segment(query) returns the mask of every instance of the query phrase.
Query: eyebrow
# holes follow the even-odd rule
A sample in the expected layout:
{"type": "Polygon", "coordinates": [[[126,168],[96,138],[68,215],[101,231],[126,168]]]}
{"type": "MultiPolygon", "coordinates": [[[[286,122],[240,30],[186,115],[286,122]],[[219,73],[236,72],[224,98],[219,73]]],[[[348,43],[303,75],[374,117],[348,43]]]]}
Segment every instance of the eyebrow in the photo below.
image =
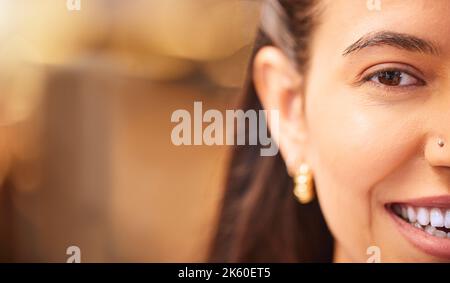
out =
{"type": "Polygon", "coordinates": [[[381,46],[386,45],[391,46],[408,51],[416,52],[434,55],[439,55],[439,49],[430,41],[406,34],[386,31],[382,31],[380,32],[370,33],[362,37],[343,51],[343,56],[346,56],[354,52],[359,51],[365,48],[376,46],[381,46]]]}

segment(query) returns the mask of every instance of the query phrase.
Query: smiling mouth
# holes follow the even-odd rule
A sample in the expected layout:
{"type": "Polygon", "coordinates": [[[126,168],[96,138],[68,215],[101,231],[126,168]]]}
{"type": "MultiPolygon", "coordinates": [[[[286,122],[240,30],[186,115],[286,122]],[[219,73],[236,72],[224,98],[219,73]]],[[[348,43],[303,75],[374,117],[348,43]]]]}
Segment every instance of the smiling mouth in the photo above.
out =
{"type": "Polygon", "coordinates": [[[434,198],[424,199],[403,203],[393,203],[386,205],[387,210],[397,224],[400,231],[403,236],[416,247],[431,255],[450,259],[450,197],[443,198],[434,198]]]}
{"type": "Polygon", "coordinates": [[[441,238],[450,238],[450,208],[428,207],[416,207],[411,205],[403,204],[393,204],[391,208],[394,213],[399,217],[416,228],[420,229],[424,231],[430,235],[441,238]]]}

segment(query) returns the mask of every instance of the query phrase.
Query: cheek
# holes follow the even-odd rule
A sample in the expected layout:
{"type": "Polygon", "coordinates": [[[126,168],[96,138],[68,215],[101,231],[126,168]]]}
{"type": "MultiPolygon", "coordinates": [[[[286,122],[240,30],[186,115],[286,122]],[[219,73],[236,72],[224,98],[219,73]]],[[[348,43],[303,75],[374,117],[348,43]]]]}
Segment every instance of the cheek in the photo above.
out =
{"type": "Polygon", "coordinates": [[[311,157],[318,166],[319,171],[323,170],[333,179],[335,186],[344,186],[358,189],[354,193],[363,193],[398,167],[416,151],[420,134],[414,118],[409,119],[403,114],[390,113],[389,110],[372,108],[358,105],[350,101],[338,100],[330,100],[328,102],[311,105],[308,121],[309,125],[310,149],[311,157]]]}
{"type": "Polygon", "coordinates": [[[417,149],[417,139],[419,132],[414,114],[405,115],[404,109],[393,109],[388,106],[382,106],[368,105],[363,103],[351,93],[345,92],[315,92],[308,96],[307,109],[309,147],[307,157],[314,171],[316,186],[322,209],[332,232],[338,240],[346,241],[356,249],[354,257],[365,256],[366,249],[372,240],[371,225],[376,210],[382,208],[382,204],[373,199],[376,184],[384,179],[410,158],[417,149]]]}

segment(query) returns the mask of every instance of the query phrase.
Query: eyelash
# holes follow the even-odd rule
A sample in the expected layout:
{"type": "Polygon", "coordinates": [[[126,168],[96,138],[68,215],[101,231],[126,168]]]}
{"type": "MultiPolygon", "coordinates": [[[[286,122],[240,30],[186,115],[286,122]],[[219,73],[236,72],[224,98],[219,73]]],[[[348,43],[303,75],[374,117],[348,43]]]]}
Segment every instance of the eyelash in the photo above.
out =
{"type": "Polygon", "coordinates": [[[399,68],[386,68],[372,72],[361,79],[358,84],[361,84],[370,83],[376,86],[377,87],[379,87],[390,90],[395,90],[413,87],[423,86],[427,83],[422,79],[415,75],[411,74],[411,72],[403,70],[399,68]],[[375,77],[376,78],[384,73],[388,73],[386,72],[393,72],[400,73],[402,79],[404,74],[411,77],[416,80],[417,80],[417,83],[409,85],[403,86],[400,85],[396,86],[392,86],[384,84],[380,82],[376,82],[372,81],[375,77]]]}

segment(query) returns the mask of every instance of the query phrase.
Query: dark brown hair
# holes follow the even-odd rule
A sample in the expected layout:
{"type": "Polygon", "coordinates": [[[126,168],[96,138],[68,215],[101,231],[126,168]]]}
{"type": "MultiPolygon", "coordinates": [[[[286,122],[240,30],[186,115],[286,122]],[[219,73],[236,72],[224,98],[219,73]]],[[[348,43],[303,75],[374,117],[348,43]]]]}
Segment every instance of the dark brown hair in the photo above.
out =
{"type": "MultiPolygon", "coordinates": [[[[261,157],[260,146],[235,146],[232,152],[230,166],[226,181],[224,196],[216,234],[212,244],[209,260],[213,262],[328,262],[332,260],[333,240],[325,222],[317,200],[305,205],[299,204],[292,192],[293,184],[280,154],[273,157],[261,157]]],[[[258,31],[248,70],[247,79],[239,108],[245,111],[251,109],[258,110],[262,109],[254,86],[252,69],[255,56],[262,47],[271,45],[280,48],[291,60],[300,72],[306,72],[308,60],[308,43],[317,20],[317,4],[315,0],[269,0],[264,2],[261,18],[261,25],[258,31]]],[[[250,137],[252,129],[246,129],[245,135],[250,137]]]]}

